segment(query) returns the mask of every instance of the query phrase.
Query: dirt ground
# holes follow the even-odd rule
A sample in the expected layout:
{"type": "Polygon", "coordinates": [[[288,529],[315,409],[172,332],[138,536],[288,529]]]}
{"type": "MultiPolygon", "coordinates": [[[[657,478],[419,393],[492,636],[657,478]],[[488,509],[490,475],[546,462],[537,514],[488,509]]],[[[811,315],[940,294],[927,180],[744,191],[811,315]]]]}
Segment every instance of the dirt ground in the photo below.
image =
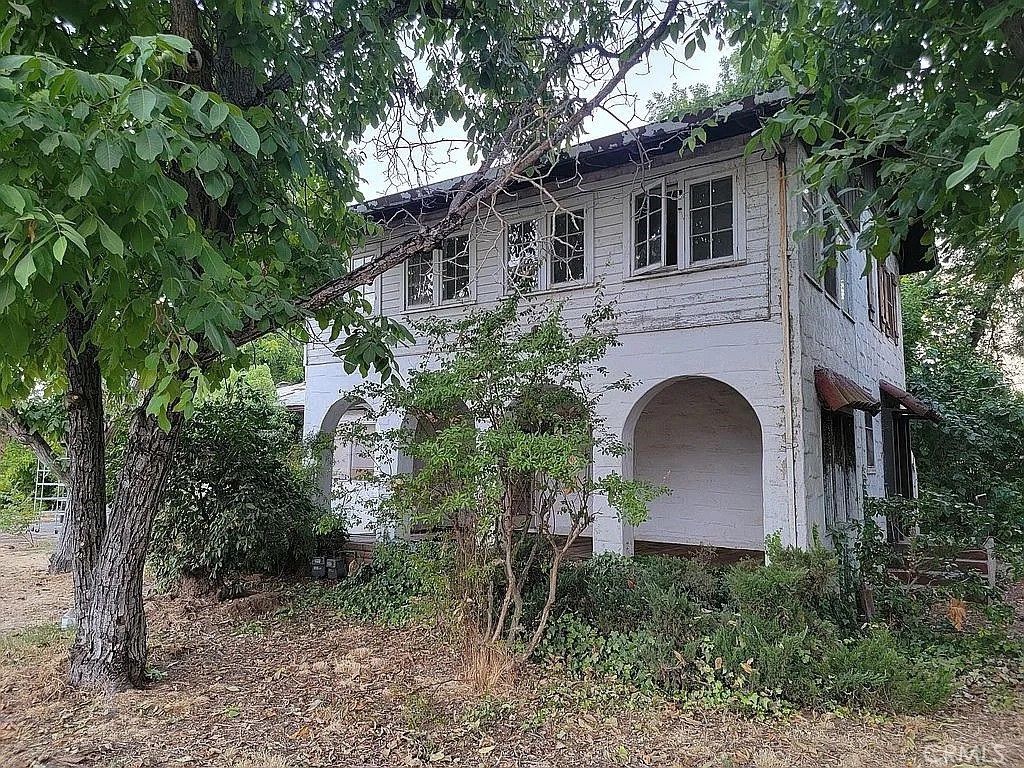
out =
{"type": "Polygon", "coordinates": [[[529,675],[493,695],[477,695],[461,680],[460,653],[426,629],[395,630],[347,623],[321,609],[295,610],[278,591],[242,602],[215,604],[156,597],[148,599],[152,664],[159,680],[148,689],[110,696],[69,691],[60,681],[67,638],[52,630],[9,631],[15,622],[56,621],[67,594],[67,581],[44,578],[46,551],[2,550],[0,592],[5,632],[0,632],[0,768],[96,766],[107,768],[184,765],[217,768],[296,768],[300,766],[514,766],[521,768],[568,766],[685,766],[689,768],[759,768],[941,766],[1024,766],[1024,692],[1010,685],[988,684],[986,696],[960,695],[947,712],[931,717],[864,717],[812,712],[761,721],[713,711],[692,711],[616,689],[529,675]]]}
{"type": "Polygon", "coordinates": [[[0,633],[26,627],[59,621],[70,603],[71,595],[70,575],[52,576],[47,575],[47,565],[52,546],[51,542],[36,541],[34,546],[30,546],[25,538],[0,534],[0,633]]]}

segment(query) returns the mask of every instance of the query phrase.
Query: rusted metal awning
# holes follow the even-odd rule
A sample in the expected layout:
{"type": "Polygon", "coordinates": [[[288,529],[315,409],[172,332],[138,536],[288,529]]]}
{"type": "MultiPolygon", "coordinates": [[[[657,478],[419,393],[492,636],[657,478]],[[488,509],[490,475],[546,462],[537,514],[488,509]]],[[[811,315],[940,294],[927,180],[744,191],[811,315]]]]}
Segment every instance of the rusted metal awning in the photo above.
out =
{"type": "Polygon", "coordinates": [[[936,422],[941,420],[940,414],[932,407],[907,392],[884,380],[880,380],[879,385],[881,391],[898,401],[909,413],[913,417],[931,420],[936,422]]]}
{"type": "Polygon", "coordinates": [[[828,368],[818,366],[815,370],[815,385],[819,398],[824,406],[833,411],[838,411],[849,408],[865,411],[874,415],[880,411],[880,402],[865,389],[850,379],[828,368]]]}

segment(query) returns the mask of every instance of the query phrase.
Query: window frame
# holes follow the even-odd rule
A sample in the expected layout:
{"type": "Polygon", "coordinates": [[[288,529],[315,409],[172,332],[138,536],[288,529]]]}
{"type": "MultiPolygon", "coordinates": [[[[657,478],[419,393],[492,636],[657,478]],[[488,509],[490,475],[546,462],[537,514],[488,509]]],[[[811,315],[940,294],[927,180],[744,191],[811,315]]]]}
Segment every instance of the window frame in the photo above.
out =
{"type": "MultiPolygon", "coordinates": [[[[630,246],[627,252],[629,259],[629,270],[632,275],[640,275],[679,267],[681,251],[680,233],[682,228],[682,212],[679,207],[680,189],[677,176],[669,176],[643,185],[637,190],[631,191],[627,208],[627,228],[630,246]],[[657,261],[649,261],[644,267],[639,267],[636,262],[638,241],[636,231],[638,221],[637,210],[637,202],[641,194],[649,200],[653,190],[658,190],[658,196],[662,202],[660,206],[660,252],[657,261]],[[670,213],[665,203],[673,195],[675,200],[675,228],[676,236],[674,264],[668,264],[670,252],[667,234],[669,230],[670,213]]],[[[651,216],[648,212],[647,217],[649,222],[651,216]]]]}
{"type": "Polygon", "coordinates": [[[878,264],[878,268],[874,270],[877,277],[878,305],[878,327],[882,334],[896,345],[900,345],[901,333],[901,319],[900,278],[898,273],[891,271],[887,262],[878,264]]]}
{"type": "Polygon", "coordinates": [[[625,257],[624,269],[627,278],[672,274],[738,265],[746,262],[746,229],[745,166],[742,156],[714,162],[698,169],[677,171],[636,185],[628,189],[623,202],[623,249],[625,257]],[[694,184],[716,180],[729,176],[732,184],[732,216],[733,252],[730,257],[715,257],[693,262],[690,244],[692,217],[690,206],[690,187],[694,184]],[[676,197],[676,264],[664,264],[668,250],[666,239],[667,214],[663,205],[662,263],[638,269],[635,263],[635,201],[639,194],[662,185],[665,194],[672,190],[676,197]]]}
{"type": "Polygon", "coordinates": [[[436,247],[431,249],[432,288],[431,299],[429,303],[410,304],[409,277],[410,266],[415,258],[426,253],[422,251],[412,255],[404,262],[402,271],[403,283],[403,304],[405,312],[415,312],[451,306],[457,306],[475,303],[477,298],[476,287],[477,257],[475,240],[467,230],[447,236],[436,247]],[[444,247],[449,241],[465,238],[466,243],[465,250],[468,265],[467,294],[464,298],[443,299],[443,279],[444,247]]]}
{"type": "Polygon", "coordinates": [[[585,287],[593,284],[594,276],[593,241],[593,202],[588,196],[582,199],[578,197],[556,200],[555,206],[536,207],[506,218],[502,231],[502,269],[505,295],[517,291],[529,295],[585,287]],[[552,283],[553,260],[551,248],[553,241],[555,215],[582,211],[583,229],[583,275],[581,279],[552,283]],[[535,288],[521,289],[514,285],[509,263],[510,249],[509,233],[511,228],[526,222],[534,222],[537,229],[537,241],[540,252],[539,265],[535,288]]]}
{"type": "MultiPolygon", "coordinates": [[[[724,264],[734,262],[740,258],[739,254],[745,251],[745,244],[741,240],[741,221],[740,208],[742,189],[739,172],[734,168],[723,169],[712,166],[700,175],[686,175],[680,185],[680,197],[684,200],[681,226],[679,230],[681,268],[694,268],[717,264],[724,264]],[[729,176],[732,186],[732,197],[731,202],[732,214],[731,229],[733,237],[732,254],[728,257],[716,257],[712,255],[706,259],[694,262],[691,250],[692,227],[693,217],[690,202],[690,190],[692,185],[719,180],[729,176]]],[[[709,200],[709,210],[712,208],[709,200]]]]}
{"type": "Polygon", "coordinates": [[[804,187],[798,191],[796,231],[809,227],[805,219],[808,201],[812,202],[815,229],[793,244],[798,254],[801,270],[806,278],[817,288],[837,307],[848,316],[852,318],[853,305],[852,298],[853,284],[851,269],[850,249],[854,245],[855,236],[840,206],[829,193],[823,194],[816,189],[804,187]],[[848,245],[847,249],[836,252],[836,262],[827,266],[823,271],[818,268],[823,262],[826,242],[825,234],[817,230],[829,226],[835,228],[837,220],[841,231],[836,232],[833,239],[845,238],[848,245]],[[808,242],[810,243],[814,269],[809,270],[806,262],[808,242]],[[835,293],[829,290],[827,276],[834,273],[835,293]],[[828,225],[825,220],[826,207],[836,214],[828,225]]]}
{"type": "Polygon", "coordinates": [[[863,428],[865,439],[865,468],[866,472],[873,474],[877,472],[877,450],[875,442],[875,415],[868,411],[862,411],[863,415],[863,428]]]}

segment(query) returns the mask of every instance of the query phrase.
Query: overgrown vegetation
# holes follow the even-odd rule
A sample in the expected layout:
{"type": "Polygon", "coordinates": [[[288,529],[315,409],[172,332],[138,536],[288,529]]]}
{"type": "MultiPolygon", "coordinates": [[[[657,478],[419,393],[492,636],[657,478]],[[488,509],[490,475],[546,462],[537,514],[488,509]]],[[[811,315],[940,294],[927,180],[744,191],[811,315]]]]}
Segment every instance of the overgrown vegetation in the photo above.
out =
{"type": "MultiPolygon", "coordinates": [[[[998,658],[1020,658],[1020,647],[1006,638],[1008,612],[975,577],[940,586],[921,584],[910,592],[885,570],[896,554],[870,522],[857,549],[874,590],[875,618],[867,624],[858,616],[852,580],[846,577],[839,557],[829,549],[796,550],[768,541],[769,566],[749,561],[730,566],[713,565],[708,557],[676,558],[658,556],[629,558],[608,554],[568,563],[561,569],[550,621],[532,658],[551,669],[575,678],[673,698],[688,705],[723,707],[760,715],[800,708],[852,708],[878,712],[927,712],[945,705],[957,684],[957,674],[979,669],[998,658]]],[[[447,617],[451,612],[445,576],[452,564],[442,545],[392,543],[380,546],[378,560],[349,581],[315,595],[318,601],[337,607],[345,615],[392,625],[426,618],[435,610],[447,617]]],[[[526,625],[535,627],[545,590],[543,565],[536,567],[524,592],[526,625]]]]}
{"type": "Polygon", "coordinates": [[[607,554],[575,564],[568,573],[559,607],[562,612],[540,649],[544,661],[577,676],[614,678],[657,689],[691,702],[772,713],[789,708],[839,705],[889,711],[927,711],[942,705],[950,695],[952,674],[937,664],[911,654],[885,626],[858,628],[851,595],[843,590],[839,561],[832,552],[819,548],[806,552],[782,547],[769,543],[770,565],[743,563],[722,569],[697,560],[672,561],[665,558],[624,558],[607,554]]]}
{"type": "Polygon", "coordinates": [[[166,500],[154,524],[150,561],[158,581],[167,588],[186,578],[198,583],[200,590],[221,588],[244,573],[281,573],[307,561],[314,548],[314,527],[324,512],[307,452],[297,440],[288,413],[276,403],[268,377],[258,369],[238,378],[197,407],[196,416],[183,431],[167,485],[166,500]]]}
{"type": "Polygon", "coordinates": [[[29,450],[13,440],[0,440],[0,532],[17,535],[25,533],[34,522],[36,517],[32,496],[34,488],[36,461],[34,456],[29,450]]]}
{"type": "Polygon", "coordinates": [[[389,626],[400,626],[454,607],[448,602],[447,570],[451,565],[451,552],[441,542],[425,541],[414,543],[398,540],[382,542],[375,547],[372,562],[364,565],[352,576],[329,588],[314,591],[311,597],[314,601],[335,608],[344,616],[361,620],[369,620],[389,626]]]}
{"type": "Polygon", "coordinates": [[[1024,551],[1024,451],[1024,395],[1007,374],[1008,365],[1024,352],[1024,302],[1018,289],[996,280],[985,281],[969,273],[962,262],[952,259],[939,274],[902,280],[906,360],[909,385],[915,394],[938,405],[943,420],[914,424],[914,445],[923,500],[919,512],[920,522],[927,532],[952,534],[967,541],[993,536],[1003,555],[1019,560],[1024,551]]]}
{"type": "Polygon", "coordinates": [[[418,329],[430,353],[404,383],[367,386],[355,393],[384,413],[415,419],[400,429],[360,438],[384,456],[398,451],[412,460],[414,472],[373,480],[381,485],[379,519],[435,531],[453,547],[449,582],[453,603],[459,606],[472,647],[508,656],[513,665],[531,656],[541,641],[556,597],[558,574],[573,546],[594,521],[598,503],[634,525],[646,517],[647,503],[662,491],[652,485],[610,473],[597,477],[589,470],[594,454],[621,455],[626,448],[606,427],[597,405],[606,392],[632,387],[630,380],[611,378],[600,365],[606,351],[618,341],[607,327],[613,316],[610,307],[599,305],[574,330],[563,316],[560,304],[532,307],[512,296],[493,310],[477,312],[457,321],[433,319],[418,329]],[[526,585],[537,572],[543,585],[535,595],[537,609],[527,622],[526,585]]]}

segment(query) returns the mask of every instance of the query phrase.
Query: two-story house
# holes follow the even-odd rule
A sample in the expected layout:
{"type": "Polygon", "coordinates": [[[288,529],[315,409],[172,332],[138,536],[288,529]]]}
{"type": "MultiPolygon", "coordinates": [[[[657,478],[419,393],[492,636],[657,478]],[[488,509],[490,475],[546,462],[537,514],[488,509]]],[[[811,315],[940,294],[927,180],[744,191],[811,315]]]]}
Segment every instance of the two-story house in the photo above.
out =
{"type": "MultiPolygon", "coordinates": [[[[493,305],[509,290],[521,291],[531,302],[566,301],[570,318],[592,308],[599,285],[617,303],[620,344],[604,361],[612,373],[628,374],[642,383],[635,390],[610,394],[601,402],[607,422],[632,449],[625,457],[594,456],[593,472],[643,477],[668,486],[673,492],[653,502],[647,522],[631,528],[605,509],[597,509],[592,532],[593,550],[632,553],[655,544],[708,545],[730,550],[763,551],[765,537],[778,531],[784,543],[802,546],[844,520],[861,514],[863,494],[915,493],[907,419],[931,414],[905,392],[898,275],[921,268],[922,249],[911,244],[882,264],[868,265],[864,254],[852,247],[828,269],[822,269],[823,239],[838,236],[855,243],[859,222],[844,217],[845,231],[795,237],[830,207],[844,202],[806,193],[797,172],[804,149],[795,141],[783,151],[743,153],[751,134],[781,102],[769,94],[722,107],[704,145],[684,151],[686,136],[709,112],[674,122],[646,126],[582,144],[539,173],[536,180],[513,187],[433,251],[419,254],[379,278],[370,293],[377,311],[409,323],[427,314],[456,315],[470,308],[493,305]]],[[[306,350],[305,432],[333,431],[342,420],[365,419],[365,411],[342,395],[360,382],[346,373],[327,342],[317,338],[306,350]]],[[[368,245],[361,257],[372,256],[445,209],[453,184],[449,182],[387,196],[367,204],[368,214],[384,225],[386,236],[368,245]]],[[[325,482],[373,470],[355,445],[338,444],[325,482]]],[[[424,351],[418,344],[396,351],[401,369],[413,368],[424,351]]],[[[389,466],[375,471],[411,471],[398,455],[389,466]]],[[[353,533],[364,533],[374,526],[356,515],[353,533]]]]}

